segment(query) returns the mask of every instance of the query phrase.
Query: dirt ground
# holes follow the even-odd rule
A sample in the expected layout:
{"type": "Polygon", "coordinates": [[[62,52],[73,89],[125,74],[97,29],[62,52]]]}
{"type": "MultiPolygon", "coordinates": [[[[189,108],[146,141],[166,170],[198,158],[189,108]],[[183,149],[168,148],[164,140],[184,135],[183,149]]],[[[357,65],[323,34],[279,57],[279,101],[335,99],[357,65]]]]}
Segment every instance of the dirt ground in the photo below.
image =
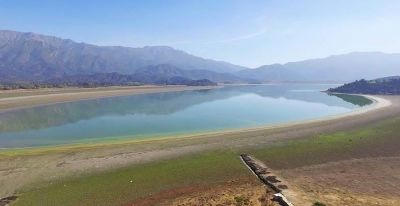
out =
{"type": "Polygon", "coordinates": [[[370,205],[382,206],[386,205],[391,206],[400,205],[400,156],[394,157],[370,158],[349,160],[316,165],[278,171],[278,173],[295,186],[294,189],[304,194],[296,197],[293,201],[296,205],[301,205],[302,202],[309,202],[316,199],[329,205],[357,205],[361,206],[370,205]]]}
{"type": "MultiPolygon", "coordinates": [[[[311,206],[316,200],[330,206],[340,206],[344,205],[359,206],[395,206],[400,205],[400,156],[394,157],[386,157],[357,159],[334,162],[304,167],[274,171],[281,178],[288,182],[289,190],[285,191],[285,196],[295,205],[307,205],[311,206]]],[[[163,195],[158,195],[159,199],[151,199],[158,203],[163,200],[174,198],[171,200],[165,201],[160,205],[169,206],[213,205],[252,205],[271,206],[277,204],[271,201],[272,193],[268,192],[258,179],[254,178],[253,180],[239,181],[234,181],[211,188],[207,188],[197,187],[195,190],[176,193],[167,197],[163,195]]],[[[143,204],[143,201],[137,201],[135,205],[152,205],[150,204],[143,204]]]]}
{"type": "Polygon", "coordinates": [[[273,193],[269,192],[258,180],[255,176],[254,179],[245,181],[241,180],[231,181],[213,188],[204,189],[203,191],[199,191],[194,193],[188,194],[183,195],[173,200],[167,201],[161,204],[165,206],[170,205],[182,206],[203,205],[229,205],[240,206],[244,205],[255,206],[279,206],[271,200],[273,193]]]}

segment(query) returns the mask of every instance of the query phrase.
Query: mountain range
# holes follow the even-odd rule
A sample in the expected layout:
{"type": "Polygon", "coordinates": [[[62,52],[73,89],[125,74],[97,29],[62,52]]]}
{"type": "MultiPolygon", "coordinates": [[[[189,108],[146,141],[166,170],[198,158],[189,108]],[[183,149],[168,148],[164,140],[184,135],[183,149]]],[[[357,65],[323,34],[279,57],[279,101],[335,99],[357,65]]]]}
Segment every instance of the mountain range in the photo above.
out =
{"type": "MultiPolygon", "coordinates": [[[[220,61],[210,60],[194,56],[172,48],[164,46],[159,46],[138,48],[134,48],[111,46],[97,46],[89,44],[75,42],[71,40],[64,39],[32,33],[24,33],[4,30],[0,32],[0,80],[7,81],[34,81],[58,78],[73,75],[86,75],[98,73],[107,73],[132,74],[147,67],[152,70],[155,65],[164,65],[161,70],[166,71],[169,64],[172,66],[171,71],[183,70],[181,72],[189,76],[208,76],[211,80],[214,73],[218,81],[221,74],[228,72],[235,72],[246,68],[220,61]]],[[[232,78],[230,75],[226,75],[226,79],[232,78]]]]}
{"type": "Polygon", "coordinates": [[[354,52],[348,54],[336,55],[325,58],[308,60],[283,64],[266,65],[255,69],[248,69],[237,72],[237,75],[246,78],[250,78],[262,81],[321,81],[346,82],[361,79],[372,79],[384,76],[394,76],[400,74],[400,54],[389,54],[378,52],[354,52]]]}
{"type": "Polygon", "coordinates": [[[394,76],[400,74],[400,54],[389,54],[377,52],[358,52],[318,59],[314,59],[283,64],[266,65],[256,68],[249,68],[228,63],[194,56],[183,51],[164,46],[152,46],[140,48],[135,48],[115,46],[98,46],[45,35],[4,30],[0,30],[0,82],[50,82],[83,79],[96,82],[98,78],[110,80],[114,78],[119,80],[113,82],[117,84],[125,81],[152,84],[166,83],[170,80],[195,80],[206,79],[214,82],[223,83],[300,82],[347,82],[363,78],[372,79],[382,76],[394,76]]]}

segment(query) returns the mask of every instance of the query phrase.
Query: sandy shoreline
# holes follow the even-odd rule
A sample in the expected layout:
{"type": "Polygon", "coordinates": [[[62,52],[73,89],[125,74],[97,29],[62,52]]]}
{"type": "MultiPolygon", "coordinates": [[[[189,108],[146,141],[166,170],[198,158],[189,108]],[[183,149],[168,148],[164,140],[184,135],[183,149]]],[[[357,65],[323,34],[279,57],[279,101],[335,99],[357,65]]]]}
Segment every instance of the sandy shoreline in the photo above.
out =
{"type": "Polygon", "coordinates": [[[244,129],[198,134],[176,138],[158,139],[149,141],[125,142],[92,146],[84,145],[77,145],[70,148],[64,147],[47,148],[29,151],[24,150],[20,156],[19,151],[14,151],[0,158],[0,185],[4,185],[0,190],[0,197],[10,195],[19,189],[36,181],[49,181],[71,175],[86,174],[113,169],[130,165],[171,158],[183,155],[218,149],[250,148],[271,145],[292,139],[303,138],[312,135],[333,132],[383,120],[400,115],[400,96],[367,96],[374,100],[374,104],[349,113],[306,121],[294,122],[287,124],[275,125],[257,128],[244,129]]]}
{"type": "Polygon", "coordinates": [[[148,86],[117,87],[91,88],[68,88],[60,89],[16,90],[12,90],[0,91],[0,112],[2,112],[24,108],[54,104],[85,100],[104,98],[111,97],[153,93],[173,92],[180,91],[198,90],[219,88],[219,86],[153,86],[148,86]]]}

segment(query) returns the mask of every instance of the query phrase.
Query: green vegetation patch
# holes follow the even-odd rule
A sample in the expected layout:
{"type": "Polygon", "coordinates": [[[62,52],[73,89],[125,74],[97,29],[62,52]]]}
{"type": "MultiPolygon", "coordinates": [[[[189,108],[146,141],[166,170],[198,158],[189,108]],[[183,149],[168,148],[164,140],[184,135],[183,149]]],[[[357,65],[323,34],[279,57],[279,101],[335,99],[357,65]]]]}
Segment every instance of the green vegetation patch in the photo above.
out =
{"type": "Polygon", "coordinates": [[[170,160],[166,160],[145,164],[93,175],[70,178],[40,185],[35,185],[21,192],[20,196],[14,205],[39,205],[43,206],[48,205],[120,205],[145,196],[172,189],[196,186],[208,186],[224,182],[239,177],[246,177],[253,178],[247,170],[242,164],[236,153],[229,151],[215,151],[202,154],[191,155],[170,160]]]}
{"type": "Polygon", "coordinates": [[[235,196],[234,199],[236,203],[234,204],[237,206],[250,205],[250,199],[248,197],[240,196],[235,196]]]}
{"type": "Polygon", "coordinates": [[[363,106],[368,105],[373,103],[373,101],[372,100],[367,98],[363,96],[355,95],[344,94],[336,93],[328,93],[328,95],[333,96],[339,97],[340,98],[347,102],[360,106],[363,106]]]}
{"type": "MultiPolygon", "coordinates": [[[[400,143],[400,117],[351,130],[329,134],[321,134],[305,139],[288,141],[280,144],[266,147],[253,147],[238,151],[225,150],[221,151],[211,151],[200,154],[193,154],[168,160],[164,160],[86,176],[81,176],[58,180],[50,183],[43,183],[30,186],[19,192],[19,199],[12,205],[121,205],[143,197],[148,197],[164,191],[171,191],[175,189],[194,187],[209,187],[239,178],[249,180],[255,179],[238,158],[239,152],[246,152],[255,156],[274,169],[281,169],[355,158],[372,157],[398,154],[400,143]]],[[[245,202],[240,197],[235,199],[239,205],[245,202]]]]}
{"type": "Polygon", "coordinates": [[[248,152],[255,155],[258,158],[262,160],[268,165],[276,169],[282,169],[317,164],[334,161],[356,158],[384,156],[388,156],[399,153],[400,139],[397,134],[400,134],[400,118],[384,121],[378,124],[365,126],[357,129],[329,134],[321,134],[305,139],[288,141],[278,146],[268,147],[256,149],[248,152]]]}

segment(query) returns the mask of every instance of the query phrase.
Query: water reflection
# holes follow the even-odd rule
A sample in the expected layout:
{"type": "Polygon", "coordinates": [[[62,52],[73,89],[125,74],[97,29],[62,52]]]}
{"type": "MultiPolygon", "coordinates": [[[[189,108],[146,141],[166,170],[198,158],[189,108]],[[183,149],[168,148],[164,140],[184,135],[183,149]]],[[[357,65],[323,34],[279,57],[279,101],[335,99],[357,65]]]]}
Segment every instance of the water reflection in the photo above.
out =
{"type": "Polygon", "coordinates": [[[150,94],[137,95],[133,96],[116,97],[82,101],[43,106],[12,111],[0,114],[0,131],[5,132],[18,131],[32,129],[38,129],[61,125],[69,123],[73,123],[82,120],[89,120],[100,116],[111,115],[119,116],[140,114],[151,115],[167,115],[201,103],[227,98],[239,94],[233,90],[224,92],[217,90],[198,90],[196,91],[190,91],[150,94]]]}
{"type": "Polygon", "coordinates": [[[58,104],[18,110],[4,113],[0,113],[0,132],[7,132],[34,129],[38,129],[72,123],[82,120],[88,120],[99,116],[110,115],[133,115],[137,114],[154,115],[167,115],[184,109],[194,105],[228,98],[246,93],[251,93],[259,95],[263,97],[278,98],[283,98],[291,100],[297,100],[314,103],[321,103],[330,106],[352,107],[350,105],[363,106],[371,103],[371,100],[365,98],[360,96],[341,94],[327,94],[319,92],[327,86],[321,85],[314,85],[310,86],[287,84],[289,85],[277,85],[235,86],[229,86],[219,89],[190,91],[150,94],[120,97],[105,98],[101,99],[58,104]],[[299,89],[299,87],[307,88],[309,89],[299,89]]]}
{"type": "Polygon", "coordinates": [[[368,104],[371,101],[359,96],[331,94],[320,92],[327,89],[330,85],[283,84],[279,85],[229,86],[218,89],[149,94],[121,97],[117,97],[98,99],[44,106],[0,113],[0,146],[7,147],[25,146],[68,143],[87,138],[93,138],[109,136],[141,136],[145,135],[193,131],[224,128],[233,128],[296,120],[306,118],[311,118],[343,112],[368,104]]]}

